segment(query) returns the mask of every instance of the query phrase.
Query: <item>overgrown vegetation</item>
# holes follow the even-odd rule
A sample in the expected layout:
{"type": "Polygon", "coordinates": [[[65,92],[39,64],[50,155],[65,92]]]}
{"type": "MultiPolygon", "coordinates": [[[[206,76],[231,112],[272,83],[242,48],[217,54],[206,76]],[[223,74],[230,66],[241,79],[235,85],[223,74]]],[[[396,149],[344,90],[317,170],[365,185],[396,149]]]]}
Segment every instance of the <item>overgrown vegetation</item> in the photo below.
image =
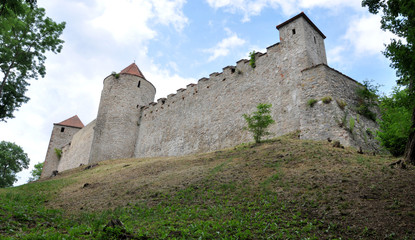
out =
{"type": "Polygon", "coordinates": [[[253,68],[257,67],[256,66],[256,53],[257,52],[253,51],[249,53],[250,58],[249,63],[249,65],[253,68]]]}
{"type": "Polygon", "coordinates": [[[312,107],[319,101],[315,99],[310,99],[307,101],[307,105],[310,107],[312,107]]]}
{"type": "Polygon", "coordinates": [[[0,189],[0,239],[224,239],[414,239],[415,222],[414,191],[415,169],[399,170],[387,166],[394,158],[357,154],[355,149],[332,148],[332,143],[297,140],[298,132],[259,144],[243,144],[234,148],[217,152],[177,158],[125,159],[102,162],[90,170],[76,169],[49,180],[36,182],[14,188],[0,189]],[[119,220],[124,224],[112,226],[108,224],[112,220],[119,220]]]}
{"type": "Polygon", "coordinates": [[[349,126],[348,130],[352,133],[354,132],[355,123],[355,119],[352,117],[350,117],[349,120],[349,126]]]}
{"type": "Polygon", "coordinates": [[[340,109],[344,110],[347,105],[347,104],[344,100],[338,99],[336,99],[336,102],[340,109]]]}
{"type": "Polygon", "coordinates": [[[62,154],[62,149],[54,148],[55,153],[59,160],[60,158],[61,160],[62,154]]]}
{"type": "Polygon", "coordinates": [[[332,97],[330,96],[326,96],[321,99],[323,103],[327,104],[331,102],[332,101],[332,97]]]}
{"type": "Polygon", "coordinates": [[[270,104],[261,103],[257,105],[257,111],[252,114],[253,115],[247,114],[243,114],[243,116],[248,125],[248,126],[243,129],[246,130],[250,131],[253,135],[254,139],[256,143],[260,143],[262,138],[266,136],[269,136],[271,133],[267,131],[267,129],[271,124],[275,123],[275,120],[273,120],[270,114],[271,112],[270,108],[273,106],[270,104]]]}
{"type": "Polygon", "coordinates": [[[114,70],[111,74],[111,75],[117,79],[119,79],[120,75],[120,74],[115,72],[114,70]]]}
{"type": "Polygon", "coordinates": [[[380,129],[377,133],[378,139],[383,146],[395,156],[401,156],[404,154],[405,148],[411,129],[411,120],[412,110],[415,106],[414,97],[410,95],[407,88],[401,89],[395,88],[390,96],[384,96],[380,98],[380,108],[382,117],[378,121],[380,129]]]}
{"type": "Polygon", "coordinates": [[[358,104],[356,107],[357,114],[358,113],[373,121],[376,121],[376,113],[372,111],[374,107],[378,106],[378,91],[379,85],[374,85],[371,81],[365,80],[362,87],[358,87],[356,88],[356,92],[358,99],[358,104]]]}

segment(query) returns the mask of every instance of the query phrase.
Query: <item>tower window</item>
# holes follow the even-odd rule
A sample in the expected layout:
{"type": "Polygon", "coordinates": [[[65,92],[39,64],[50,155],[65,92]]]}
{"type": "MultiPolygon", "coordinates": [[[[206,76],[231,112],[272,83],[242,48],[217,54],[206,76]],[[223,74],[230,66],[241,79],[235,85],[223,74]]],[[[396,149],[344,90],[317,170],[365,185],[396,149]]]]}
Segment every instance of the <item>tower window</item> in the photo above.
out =
{"type": "Polygon", "coordinates": [[[141,81],[138,81],[138,83],[137,87],[140,88],[141,81]]]}
{"type": "Polygon", "coordinates": [[[60,132],[64,132],[65,128],[63,127],[62,126],[60,132]]]}
{"type": "Polygon", "coordinates": [[[292,34],[295,35],[296,34],[296,30],[294,29],[292,29],[292,34]]]}
{"type": "Polygon", "coordinates": [[[316,37],[314,35],[314,42],[316,45],[316,37]]]}

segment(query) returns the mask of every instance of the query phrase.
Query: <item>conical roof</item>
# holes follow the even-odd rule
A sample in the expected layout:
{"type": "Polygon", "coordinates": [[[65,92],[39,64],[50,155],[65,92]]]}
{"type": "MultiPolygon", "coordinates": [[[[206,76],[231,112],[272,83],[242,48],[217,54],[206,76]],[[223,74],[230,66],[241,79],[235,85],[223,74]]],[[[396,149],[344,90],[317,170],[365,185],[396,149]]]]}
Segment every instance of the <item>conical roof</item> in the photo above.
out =
{"type": "Polygon", "coordinates": [[[144,75],[142,73],[138,67],[135,63],[133,63],[131,64],[120,72],[120,74],[129,74],[137,76],[142,78],[145,79],[144,75]]]}
{"type": "Polygon", "coordinates": [[[55,125],[59,125],[71,127],[82,128],[84,127],[84,125],[81,121],[77,115],[74,116],[59,123],[55,123],[55,125]]]}

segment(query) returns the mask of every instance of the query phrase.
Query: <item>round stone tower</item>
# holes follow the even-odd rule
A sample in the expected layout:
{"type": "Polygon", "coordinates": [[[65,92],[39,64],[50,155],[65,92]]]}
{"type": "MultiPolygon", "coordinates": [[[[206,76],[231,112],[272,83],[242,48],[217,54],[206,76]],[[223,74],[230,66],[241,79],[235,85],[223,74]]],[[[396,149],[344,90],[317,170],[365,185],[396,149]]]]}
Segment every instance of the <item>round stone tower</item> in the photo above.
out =
{"type": "Polygon", "coordinates": [[[145,78],[135,63],[127,67],[118,74],[113,74],[105,78],[98,111],[89,161],[90,164],[109,159],[128,158],[133,157],[135,144],[138,132],[138,123],[141,106],[147,105],[154,101],[156,90],[154,86],[148,81],[145,78]]]}

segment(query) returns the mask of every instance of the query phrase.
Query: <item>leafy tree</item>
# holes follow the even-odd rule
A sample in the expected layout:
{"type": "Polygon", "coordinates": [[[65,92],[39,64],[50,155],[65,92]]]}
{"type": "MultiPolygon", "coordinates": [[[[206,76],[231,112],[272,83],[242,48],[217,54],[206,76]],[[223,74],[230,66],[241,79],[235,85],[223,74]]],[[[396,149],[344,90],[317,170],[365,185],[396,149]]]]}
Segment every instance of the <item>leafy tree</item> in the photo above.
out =
{"type": "Polygon", "coordinates": [[[272,118],[270,114],[270,109],[272,105],[268,104],[260,103],[257,107],[257,111],[255,112],[251,115],[243,114],[243,116],[246,121],[248,125],[248,126],[244,128],[244,129],[249,131],[253,133],[255,142],[259,143],[261,142],[261,138],[267,135],[270,135],[271,133],[266,131],[269,125],[273,124],[275,122],[272,118]]]}
{"type": "MultiPolygon", "coordinates": [[[[376,14],[382,11],[381,28],[384,30],[388,30],[404,40],[405,41],[393,39],[390,44],[387,45],[384,53],[391,61],[391,67],[396,68],[398,78],[397,82],[399,85],[408,87],[408,91],[410,95],[415,94],[414,78],[415,76],[415,0],[363,0],[362,5],[368,7],[370,13],[376,14]]],[[[412,109],[411,124],[412,124],[408,140],[406,144],[404,157],[405,161],[415,165],[415,108],[412,109]]]]}
{"type": "Polygon", "coordinates": [[[43,163],[38,163],[34,165],[34,168],[31,172],[31,176],[28,181],[29,182],[35,181],[39,179],[41,175],[43,168],[44,163],[42,162],[43,163]]]}
{"type": "Polygon", "coordinates": [[[405,146],[410,132],[411,124],[411,111],[415,104],[413,100],[409,94],[408,89],[403,89],[395,88],[390,97],[385,96],[381,97],[380,110],[381,108],[382,117],[378,121],[381,130],[376,133],[381,144],[395,156],[402,156],[405,150],[405,146]]]}
{"type": "Polygon", "coordinates": [[[19,146],[11,142],[1,141],[0,144],[0,188],[8,187],[13,185],[13,183],[17,181],[16,173],[28,168],[29,161],[30,161],[26,153],[24,153],[23,149],[19,146]]]}
{"type": "MultiPolygon", "coordinates": [[[[17,13],[18,13],[23,11],[23,2],[19,0],[0,0],[0,16],[6,15],[7,13],[6,8],[10,9],[12,12],[17,13]]],[[[24,1],[32,7],[32,8],[36,6],[37,0],[26,0],[24,1]]]]}
{"type": "Polygon", "coordinates": [[[60,52],[62,48],[63,40],[59,39],[65,26],[64,22],[58,24],[51,19],[45,16],[45,9],[32,6],[22,0],[15,0],[1,1],[0,8],[2,12],[0,16],[0,76],[2,79],[0,83],[0,121],[5,121],[9,118],[13,118],[13,112],[30,99],[24,95],[27,89],[29,79],[37,79],[39,75],[44,78],[46,71],[44,64],[46,59],[45,53],[49,51],[56,53],[60,52]]]}

